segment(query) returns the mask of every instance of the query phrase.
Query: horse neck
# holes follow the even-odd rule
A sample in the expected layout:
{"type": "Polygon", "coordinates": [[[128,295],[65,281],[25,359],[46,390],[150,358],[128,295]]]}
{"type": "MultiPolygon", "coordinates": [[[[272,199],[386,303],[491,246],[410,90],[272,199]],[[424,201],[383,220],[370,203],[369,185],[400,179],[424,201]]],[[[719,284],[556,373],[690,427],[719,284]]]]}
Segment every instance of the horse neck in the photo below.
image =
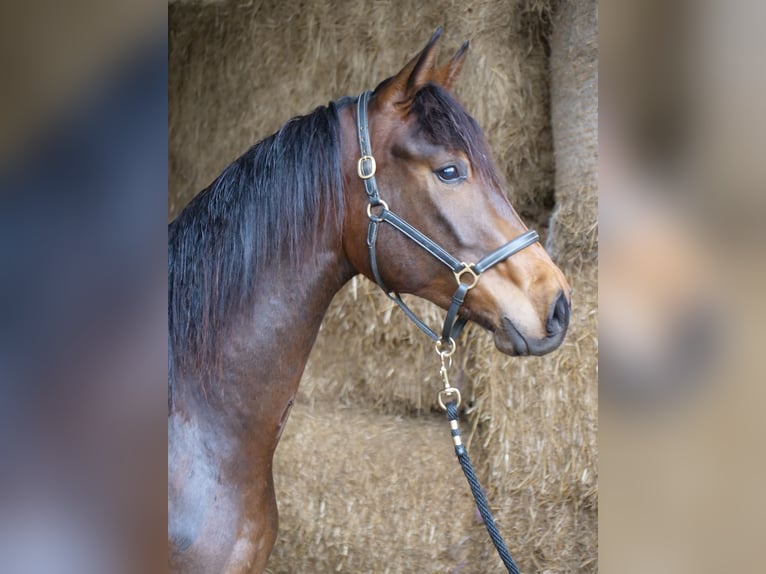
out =
{"type": "Polygon", "coordinates": [[[218,429],[235,429],[237,433],[251,434],[255,433],[274,441],[268,445],[275,448],[288,406],[292,404],[303,371],[323,318],[334,295],[356,273],[342,253],[340,231],[331,225],[320,234],[319,243],[302,257],[278,263],[259,274],[255,287],[254,305],[233,320],[221,342],[219,359],[220,365],[215,375],[204,381],[188,377],[176,383],[174,394],[174,411],[188,415],[194,413],[218,429]]]}

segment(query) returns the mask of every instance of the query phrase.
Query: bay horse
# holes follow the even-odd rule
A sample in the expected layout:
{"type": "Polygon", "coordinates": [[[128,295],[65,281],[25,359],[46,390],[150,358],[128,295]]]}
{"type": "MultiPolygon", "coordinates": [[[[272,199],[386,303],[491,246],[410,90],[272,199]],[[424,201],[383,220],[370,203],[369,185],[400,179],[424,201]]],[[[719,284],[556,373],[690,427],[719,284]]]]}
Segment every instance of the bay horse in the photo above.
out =
{"type": "Polygon", "coordinates": [[[168,551],[171,572],[263,572],[276,537],[278,517],[272,472],[272,458],[289,415],[306,362],[331,299],[357,273],[384,284],[388,293],[410,293],[430,301],[493,332],[497,349],[509,355],[546,354],[561,345],[569,321],[570,291],[565,278],[512,208],[491,160],[481,129],[449,92],[463,65],[468,42],[443,66],[434,65],[441,28],[421,51],[398,73],[358,99],[346,97],[291,120],[232,163],[169,224],[168,551]],[[478,264],[451,272],[433,252],[394,225],[375,225],[394,212],[403,214],[411,227],[454,260],[475,261],[484,255],[480,282],[461,276],[469,267],[473,276],[478,264]],[[472,283],[461,305],[452,305],[456,284],[472,283]],[[368,190],[373,174],[379,200],[373,202],[368,190]],[[522,233],[525,245],[509,249],[522,233]]]}

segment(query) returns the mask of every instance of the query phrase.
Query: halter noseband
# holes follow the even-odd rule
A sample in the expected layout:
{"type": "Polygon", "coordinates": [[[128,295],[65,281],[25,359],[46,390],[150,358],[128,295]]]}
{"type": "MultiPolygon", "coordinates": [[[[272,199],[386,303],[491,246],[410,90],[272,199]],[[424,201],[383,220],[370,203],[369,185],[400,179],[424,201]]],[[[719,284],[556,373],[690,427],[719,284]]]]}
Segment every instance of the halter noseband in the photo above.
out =
{"type": "Polygon", "coordinates": [[[357,174],[363,181],[368,200],[367,212],[369,220],[367,239],[371,269],[378,285],[390,299],[394,301],[414,323],[436,343],[439,354],[449,356],[455,351],[455,343],[466,322],[466,318],[458,316],[468,290],[476,286],[482,273],[539,240],[538,232],[529,230],[493,251],[474,264],[462,263],[438,244],[390,210],[386,202],[381,199],[375,177],[377,167],[371,148],[367,110],[371,91],[365,91],[359,96],[357,104],[357,129],[361,156],[358,161],[357,174]],[[457,286],[445,319],[440,336],[420,319],[405,303],[399,294],[387,288],[379,272],[376,256],[376,246],[379,225],[383,222],[387,223],[402,233],[451,270],[456,278],[457,286]]]}

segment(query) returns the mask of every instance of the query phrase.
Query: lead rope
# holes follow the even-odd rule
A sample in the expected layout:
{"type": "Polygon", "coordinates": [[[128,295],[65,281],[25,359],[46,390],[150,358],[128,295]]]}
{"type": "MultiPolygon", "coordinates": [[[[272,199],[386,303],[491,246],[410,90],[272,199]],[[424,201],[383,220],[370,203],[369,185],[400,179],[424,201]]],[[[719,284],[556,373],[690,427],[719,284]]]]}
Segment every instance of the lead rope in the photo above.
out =
{"type": "Polygon", "coordinates": [[[457,388],[451,386],[448,376],[448,370],[452,363],[452,356],[456,349],[454,340],[450,339],[450,345],[447,349],[441,340],[437,342],[436,349],[441,361],[440,374],[445,387],[436,395],[440,407],[446,411],[455,448],[456,455],[469,485],[476,504],[488,533],[503,563],[510,574],[521,574],[510,553],[497,527],[489,507],[488,502],[474,470],[466,449],[462,441],[458,420],[458,408],[461,402],[461,395],[457,388]]]}

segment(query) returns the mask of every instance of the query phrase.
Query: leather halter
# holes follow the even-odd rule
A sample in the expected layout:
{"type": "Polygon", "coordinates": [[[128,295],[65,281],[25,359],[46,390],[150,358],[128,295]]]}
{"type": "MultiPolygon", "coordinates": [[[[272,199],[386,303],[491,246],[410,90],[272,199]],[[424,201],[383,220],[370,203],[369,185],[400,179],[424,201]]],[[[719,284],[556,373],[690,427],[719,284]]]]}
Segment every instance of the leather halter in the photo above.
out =
{"type": "Polygon", "coordinates": [[[455,340],[459,337],[467,319],[458,315],[469,290],[476,286],[481,274],[514,254],[538,241],[539,237],[536,231],[529,230],[491,252],[474,264],[463,263],[427,236],[390,210],[385,201],[381,199],[375,177],[377,167],[371,148],[367,110],[371,92],[366,90],[359,97],[357,103],[357,129],[361,156],[357,165],[358,176],[363,180],[368,202],[367,212],[369,219],[367,242],[372,272],[378,285],[390,299],[394,301],[419,328],[437,343],[437,350],[452,354],[455,348],[455,340]],[[376,245],[379,226],[385,222],[398,230],[451,270],[456,278],[457,286],[445,319],[440,336],[420,319],[405,303],[399,294],[387,288],[379,272],[376,256],[376,245]]]}

